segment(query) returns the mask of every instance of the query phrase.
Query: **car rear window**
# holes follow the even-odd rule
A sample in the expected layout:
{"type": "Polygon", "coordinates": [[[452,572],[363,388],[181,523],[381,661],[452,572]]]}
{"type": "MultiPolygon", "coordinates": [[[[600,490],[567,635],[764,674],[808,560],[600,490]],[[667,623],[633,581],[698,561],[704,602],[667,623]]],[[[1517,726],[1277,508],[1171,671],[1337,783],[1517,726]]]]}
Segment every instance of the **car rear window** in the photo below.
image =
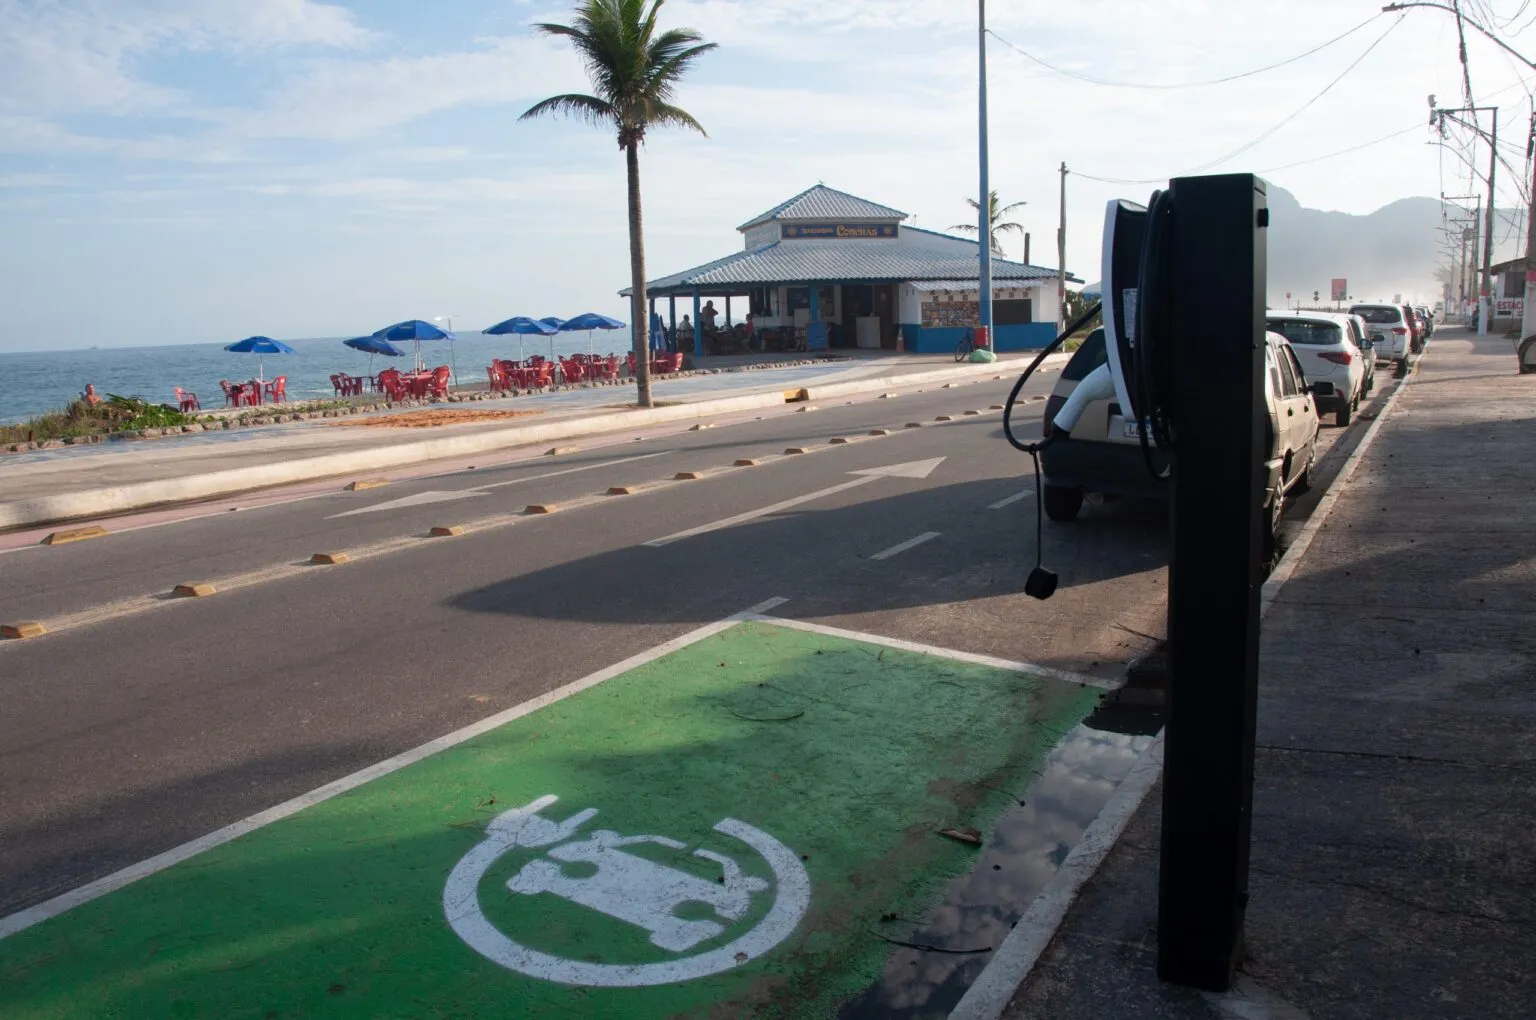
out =
{"type": "Polygon", "coordinates": [[[1079,382],[1098,367],[1108,363],[1104,329],[1100,328],[1092,331],[1075,352],[1062,372],[1062,378],[1069,381],[1079,382]]]}
{"type": "Polygon", "coordinates": [[[1337,345],[1342,339],[1342,330],[1338,324],[1299,320],[1271,320],[1268,324],[1269,329],[1282,335],[1292,344],[1317,345],[1337,345]]]}
{"type": "Polygon", "coordinates": [[[1368,323],[1381,324],[1394,324],[1402,321],[1402,311],[1394,306],[1377,306],[1361,305],[1351,307],[1350,313],[1362,316],[1368,323]]]}

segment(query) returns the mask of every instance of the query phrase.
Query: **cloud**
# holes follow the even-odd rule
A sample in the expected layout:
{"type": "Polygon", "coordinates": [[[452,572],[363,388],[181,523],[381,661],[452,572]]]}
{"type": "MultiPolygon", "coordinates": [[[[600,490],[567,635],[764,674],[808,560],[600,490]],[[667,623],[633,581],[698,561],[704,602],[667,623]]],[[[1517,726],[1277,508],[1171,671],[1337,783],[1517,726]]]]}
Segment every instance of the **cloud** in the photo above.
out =
{"type": "MultiPolygon", "coordinates": [[[[316,62],[264,97],[256,109],[231,116],[225,126],[230,133],[245,138],[359,139],[448,110],[469,106],[502,105],[534,100],[547,93],[584,87],[585,81],[573,56],[534,36],[521,36],[484,40],[479,49],[414,57],[393,57],[380,60],[329,60],[316,62]]],[[[507,130],[521,109],[506,116],[507,130]]]]}
{"type": "Polygon", "coordinates": [[[150,56],[179,51],[211,51],[245,53],[302,45],[345,48],[361,46],[373,38],[344,7],[310,0],[11,0],[0,6],[0,45],[7,57],[0,65],[0,108],[35,115],[99,112],[113,114],[181,109],[193,104],[193,99],[177,90],[149,82],[133,73],[135,63],[150,56]]]}

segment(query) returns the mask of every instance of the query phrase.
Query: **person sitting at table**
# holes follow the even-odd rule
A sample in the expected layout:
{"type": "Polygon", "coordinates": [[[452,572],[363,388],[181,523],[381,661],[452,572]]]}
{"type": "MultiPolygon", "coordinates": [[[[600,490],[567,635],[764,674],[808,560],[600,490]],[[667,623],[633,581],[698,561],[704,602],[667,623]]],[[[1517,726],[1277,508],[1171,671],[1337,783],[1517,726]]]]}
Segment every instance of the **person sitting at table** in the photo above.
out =
{"type": "Polygon", "coordinates": [[[717,327],[717,323],[718,313],[712,301],[707,301],[701,312],[701,319],[702,329],[707,333],[713,333],[717,327]]]}

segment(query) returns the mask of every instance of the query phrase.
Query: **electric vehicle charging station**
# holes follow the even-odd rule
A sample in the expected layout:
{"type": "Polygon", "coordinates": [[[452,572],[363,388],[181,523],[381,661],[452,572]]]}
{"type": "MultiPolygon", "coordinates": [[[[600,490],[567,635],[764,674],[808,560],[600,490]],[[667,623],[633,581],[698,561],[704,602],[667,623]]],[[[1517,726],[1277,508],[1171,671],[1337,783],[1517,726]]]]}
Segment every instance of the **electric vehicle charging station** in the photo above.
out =
{"type": "Polygon", "coordinates": [[[1117,385],[1142,425],[1143,442],[1163,445],[1172,459],[1171,538],[1168,616],[1170,687],[1168,695],[1159,886],[1158,972],[1167,981],[1225,992],[1240,961],[1248,882],[1257,687],[1268,411],[1264,395],[1268,209],[1265,183],[1250,173],[1175,179],[1149,203],[1142,232],[1129,228],[1125,241],[1106,251],[1106,286],[1121,281],[1120,294],[1106,290],[1107,309],[1123,312],[1109,348],[1113,365],[1120,361],[1117,385]],[[1107,274],[1124,263],[1139,241],[1139,274],[1133,294],[1123,273],[1107,274]]]}
{"type": "MultiPolygon", "coordinates": [[[[1121,199],[1108,204],[1103,247],[1103,312],[1108,364],[1079,382],[1083,402],[1112,395],[1142,444],[1146,468],[1171,487],[1168,629],[1169,686],[1165,735],[1158,931],[1158,974],[1167,981],[1214,991],[1227,991],[1241,957],[1248,882],[1256,708],[1268,416],[1264,389],[1268,210],[1265,182],[1251,174],[1175,178],[1144,207],[1121,199]]],[[[1091,309],[1036,358],[1013,387],[1004,416],[1004,434],[1012,445],[1032,456],[1039,486],[1039,451],[1069,432],[1076,419],[1070,397],[1040,442],[1024,443],[1011,431],[1010,416],[1023,385],[1045,357],[1101,310],[1091,309]]],[[[1024,589],[1038,599],[1050,598],[1058,579],[1038,561],[1024,589]]],[[[1043,544],[1041,505],[1037,494],[1037,539],[1043,544]]]]}

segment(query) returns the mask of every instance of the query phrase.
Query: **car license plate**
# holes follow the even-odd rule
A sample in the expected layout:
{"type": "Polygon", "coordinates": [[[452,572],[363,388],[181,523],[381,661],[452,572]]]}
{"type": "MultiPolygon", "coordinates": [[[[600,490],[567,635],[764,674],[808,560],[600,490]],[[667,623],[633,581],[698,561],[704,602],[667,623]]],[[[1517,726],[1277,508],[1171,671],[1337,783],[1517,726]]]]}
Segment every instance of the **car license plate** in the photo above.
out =
{"type": "Polygon", "coordinates": [[[1143,435],[1144,423],[1138,422],[1133,420],[1129,420],[1124,422],[1123,430],[1124,438],[1135,439],[1140,439],[1143,435]]]}

